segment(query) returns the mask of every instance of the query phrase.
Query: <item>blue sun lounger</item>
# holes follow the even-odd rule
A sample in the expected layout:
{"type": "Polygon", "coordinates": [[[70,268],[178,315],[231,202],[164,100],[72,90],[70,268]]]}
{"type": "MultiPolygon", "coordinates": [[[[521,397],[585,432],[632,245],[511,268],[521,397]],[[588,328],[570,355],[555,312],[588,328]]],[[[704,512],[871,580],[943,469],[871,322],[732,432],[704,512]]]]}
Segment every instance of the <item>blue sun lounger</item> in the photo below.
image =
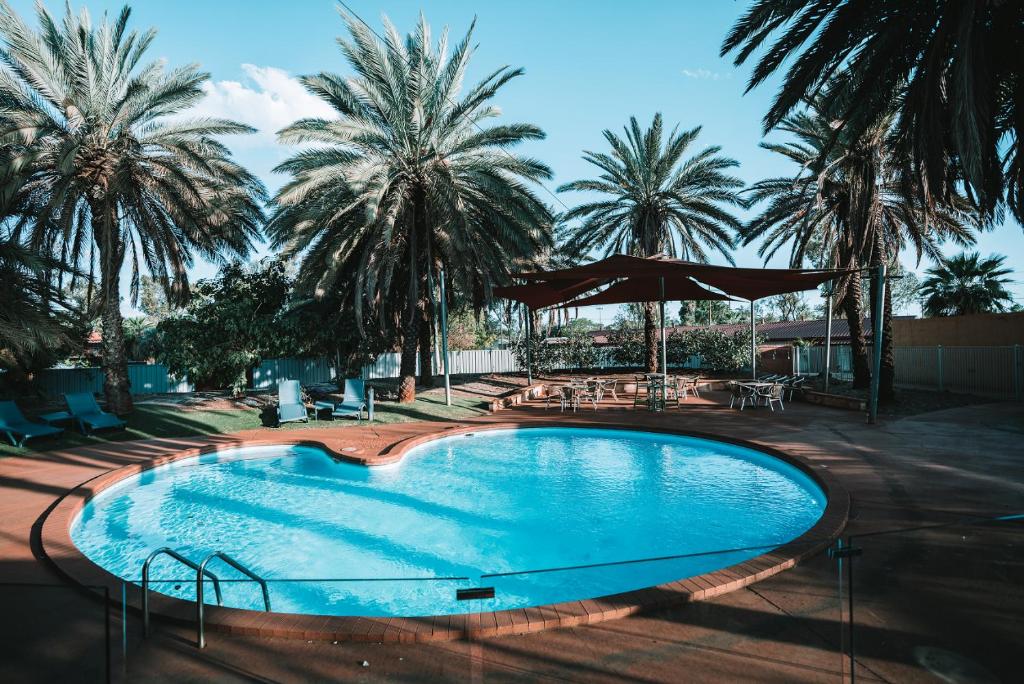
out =
{"type": "Polygon", "coordinates": [[[82,393],[64,394],[65,401],[72,421],[76,422],[83,434],[88,434],[96,429],[113,428],[124,428],[127,423],[115,415],[101,410],[92,393],[86,392],[82,393]]]}
{"type": "Polygon", "coordinates": [[[4,432],[14,446],[22,447],[28,439],[41,436],[56,435],[62,433],[64,429],[40,423],[36,423],[26,419],[14,401],[0,401],[0,432],[4,432]],[[15,438],[20,434],[20,439],[15,438]]]}
{"type": "Polygon", "coordinates": [[[298,421],[308,421],[308,415],[306,407],[302,400],[300,382],[296,380],[282,380],[278,386],[279,395],[277,412],[279,423],[298,421]]]}
{"type": "Polygon", "coordinates": [[[345,379],[344,394],[343,401],[335,405],[332,411],[332,417],[346,417],[354,415],[357,417],[357,422],[361,422],[362,416],[362,412],[366,409],[365,396],[365,382],[361,379],[345,379]]]}

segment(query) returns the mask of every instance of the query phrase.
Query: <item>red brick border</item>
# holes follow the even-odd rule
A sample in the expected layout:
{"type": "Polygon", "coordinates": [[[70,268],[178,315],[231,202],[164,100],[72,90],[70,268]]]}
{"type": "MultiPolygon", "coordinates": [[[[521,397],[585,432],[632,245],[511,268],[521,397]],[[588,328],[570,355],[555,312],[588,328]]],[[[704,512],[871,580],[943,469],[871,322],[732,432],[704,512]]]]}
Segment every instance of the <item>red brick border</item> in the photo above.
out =
{"type": "MultiPolygon", "coordinates": [[[[827,495],[827,506],[818,522],[799,537],[771,551],[735,565],[690,578],[603,597],[514,610],[412,618],[345,617],[274,613],[206,605],[206,630],[243,635],[315,640],[424,642],[508,635],[601,622],[676,603],[702,600],[733,591],[776,574],[823,550],[838,536],[846,524],[849,511],[849,494],[826,469],[766,445],[714,434],[610,423],[599,428],[670,434],[718,440],[764,452],[796,467],[814,479],[827,495]]],[[[334,452],[319,441],[304,439],[267,439],[189,449],[166,456],[112,470],[83,483],[58,500],[43,521],[40,538],[43,553],[70,581],[85,585],[110,587],[112,597],[120,597],[121,581],[85,557],[70,540],[70,526],[85,504],[101,491],[126,478],[161,465],[207,453],[250,446],[283,445],[307,445],[322,449],[334,457],[369,466],[397,462],[413,447],[445,436],[499,429],[521,429],[535,427],[587,427],[567,422],[529,420],[453,426],[396,442],[374,456],[356,456],[334,452]]],[[[195,604],[153,592],[150,606],[154,615],[176,621],[194,622],[195,604]]],[[[141,604],[140,588],[128,583],[128,605],[137,609],[141,604]]]]}

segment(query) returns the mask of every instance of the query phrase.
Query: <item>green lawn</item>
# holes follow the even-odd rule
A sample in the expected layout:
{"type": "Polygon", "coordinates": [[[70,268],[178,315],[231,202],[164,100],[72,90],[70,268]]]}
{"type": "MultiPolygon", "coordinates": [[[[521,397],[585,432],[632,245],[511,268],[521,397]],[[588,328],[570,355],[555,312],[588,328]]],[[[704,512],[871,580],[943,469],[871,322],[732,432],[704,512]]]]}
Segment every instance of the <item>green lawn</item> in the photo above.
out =
{"type": "MultiPolygon", "coordinates": [[[[107,442],[168,437],[184,437],[208,434],[224,434],[262,427],[260,412],[254,409],[224,410],[186,410],[179,407],[139,403],[128,419],[128,428],[124,430],[110,430],[88,437],[70,429],[58,438],[40,438],[30,441],[26,448],[16,448],[0,435],[0,457],[107,442]]],[[[445,406],[442,394],[432,392],[418,397],[414,403],[405,405],[389,402],[377,402],[375,408],[375,422],[382,424],[423,420],[458,420],[488,414],[487,405],[478,399],[454,397],[452,407],[445,406]]],[[[303,423],[288,423],[274,430],[283,432],[320,429],[327,427],[354,426],[358,423],[353,419],[328,420],[303,423]]]]}

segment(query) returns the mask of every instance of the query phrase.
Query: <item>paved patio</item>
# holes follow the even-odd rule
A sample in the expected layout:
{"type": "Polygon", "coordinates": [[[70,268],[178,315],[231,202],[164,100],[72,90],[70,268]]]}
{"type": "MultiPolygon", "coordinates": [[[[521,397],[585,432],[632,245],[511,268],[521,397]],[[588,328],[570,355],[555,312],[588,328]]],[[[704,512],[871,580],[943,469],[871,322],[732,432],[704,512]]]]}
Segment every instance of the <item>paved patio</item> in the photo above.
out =
{"type": "MultiPolygon", "coordinates": [[[[142,641],[138,616],[128,614],[126,663],[121,654],[122,625],[116,611],[111,617],[114,678],[129,681],[530,680],[651,681],[838,681],[847,667],[840,651],[840,606],[836,563],[822,555],[766,581],[708,601],[594,625],[482,641],[433,644],[339,644],[213,635],[202,653],[192,646],[193,629],[162,625],[152,639],[142,641]]],[[[712,393],[659,415],[630,409],[630,403],[563,414],[536,401],[493,417],[499,421],[566,419],[583,424],[631,421],[638,424],[716,433],[764,443],[828,467],[853,495],[853,511],[847,532],[855,534],[1020,511],[1024,504],[1024,405],[1007,403],[965,407],[867,427],[856,413],[790,403],[785,412],[727,410],[723,393],[712,393]]],[[[1016,659],[1024,640],[1024,532],[1019,525],[932,530],[863,539],[855,568],[858,678],[887,681],[956,681],[1012,681],[1020,675],[1016,659]]],[[[111,469],[204,444],[273,438],[273,429],[209,438],[122,443],[0,460],[0,582],[53,583],[53,588],[0,587],[6,615],[0,630],[0,681],[86,680],[101,678],[104,666],[104,609],[86,593],[66,588],[39,551],[37,534],[44,514],[68,489],[111,469]]],[[[401,439],[438,428],[435,422],[336,428],[302,434],[373,454],[401,439]]]]}

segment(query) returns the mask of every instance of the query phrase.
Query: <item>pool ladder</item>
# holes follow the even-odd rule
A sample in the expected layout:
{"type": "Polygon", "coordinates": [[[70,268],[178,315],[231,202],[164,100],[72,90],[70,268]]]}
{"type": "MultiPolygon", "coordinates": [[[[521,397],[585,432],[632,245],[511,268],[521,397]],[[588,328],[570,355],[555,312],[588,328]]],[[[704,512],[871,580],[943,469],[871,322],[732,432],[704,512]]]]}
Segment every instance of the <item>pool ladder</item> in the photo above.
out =
{"type": "Polygon", "coordinates": [[[196,571],[196,587],[197,647],[202,648],[206,646],[204,627],[204,592],[205,578],[212,579],[217,605],[222,605],[223,601],[219,577],[208,569],[207,565],[215,559],[220,559],[260,585],[265,611],[271,611],[271,603],[268,586],[264,579],[227,554],[219,551],[210,554],[198,565],[170,547],[162,547],[151,553],[143,564],[142,575],[142,600],[144,635],[148,638],[150,631],[150,611],[149,607],[150,583],[150,566],[157,557],[165,555],[196,571]]]}

